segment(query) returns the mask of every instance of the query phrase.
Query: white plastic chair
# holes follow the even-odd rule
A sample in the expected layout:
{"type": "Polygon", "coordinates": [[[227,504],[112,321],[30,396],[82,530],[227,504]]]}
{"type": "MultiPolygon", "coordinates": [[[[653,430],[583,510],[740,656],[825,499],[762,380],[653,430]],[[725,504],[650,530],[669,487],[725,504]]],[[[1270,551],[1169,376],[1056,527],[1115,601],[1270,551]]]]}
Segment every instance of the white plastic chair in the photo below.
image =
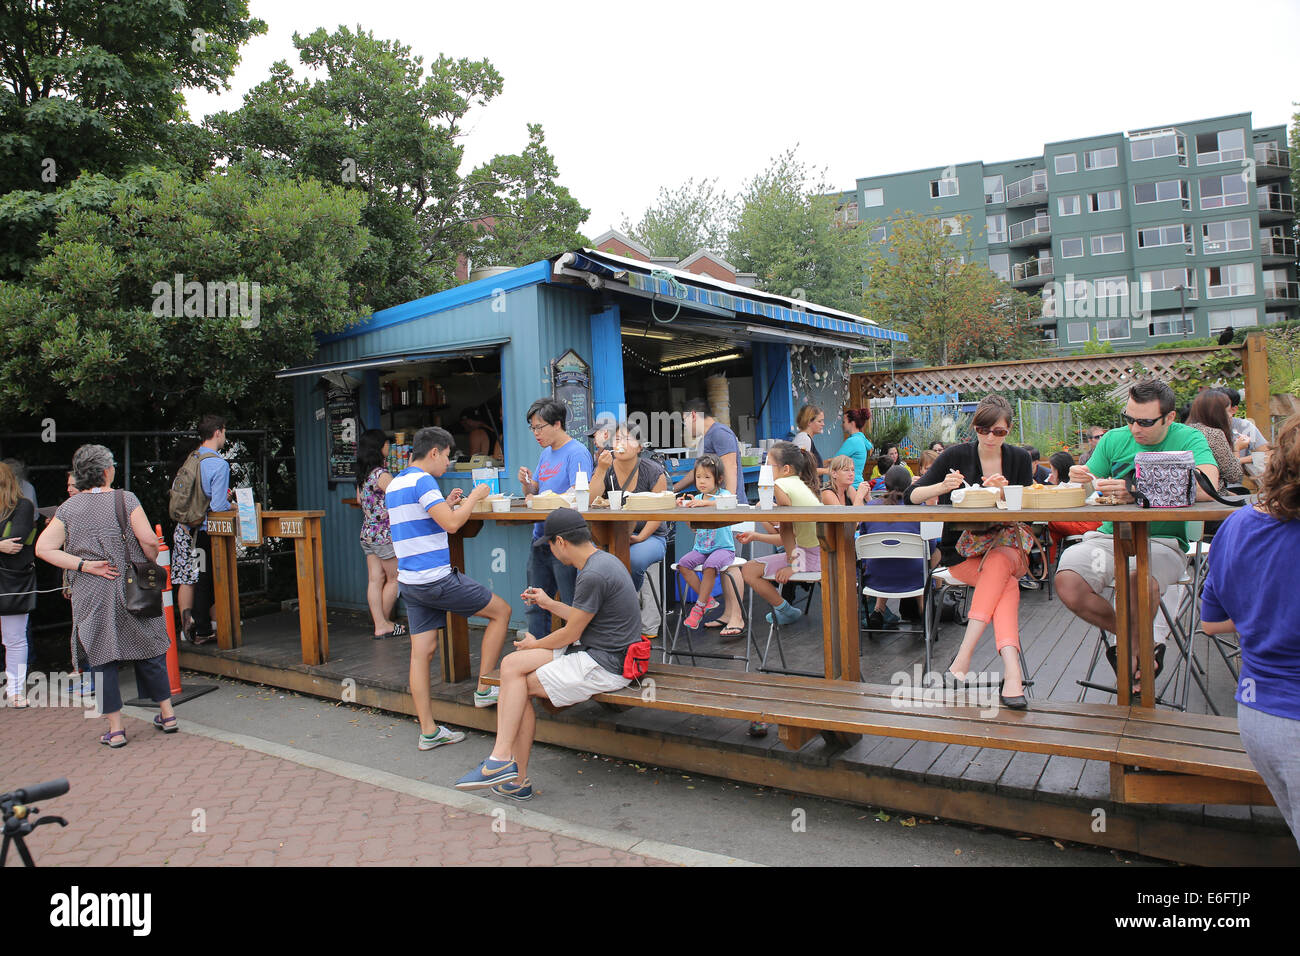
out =
{"type": "Polygon", "coordinates": [[[924,570],[920,588],[894,592],[876,589],[866,585],[862,586],[862,595],[867,598],[906,599],[916,597],[922,597],[923,619],[921,627],[899,627],[900,631],[922,634],[925,645],[925,673],[931,672],[933,629],[931,622],[932,610],[931,591],[930,544],[925,532],[926,524],[940,529],[931,536],[938,537],[941,533],[942,523],[923,523],[921,533],[901,532],[879,532],[860,535],[855,539],[855,552],[858,560],[921,560],[924,570]]]}

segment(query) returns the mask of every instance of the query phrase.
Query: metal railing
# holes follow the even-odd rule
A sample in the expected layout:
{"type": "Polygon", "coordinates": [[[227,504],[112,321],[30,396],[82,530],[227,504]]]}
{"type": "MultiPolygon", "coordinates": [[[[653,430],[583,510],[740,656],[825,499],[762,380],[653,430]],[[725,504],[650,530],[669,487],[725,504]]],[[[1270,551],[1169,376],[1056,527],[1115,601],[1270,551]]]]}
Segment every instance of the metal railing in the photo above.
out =
{"type": "Polygon", "coordinates": [[[1297,257],[1297,239],[1283,236],[1263,236],[1260,240],[1261,255],[1268,256],[1282,256],[1293,259],[1297,257]]]}
{"type": "Polygon", "coordinates": [[[1047,173],[1040,170],[1025,178],[1009,185],[1005,190],[1005,196],[1006,202],[1012,202],[1030,194],[1047,191],[1047,173]]]}
{"type": "Polygon", "coordinates": [[[1013,282],[1041,276],[1049,276],[1053,274],[1053,257],[1043,257],[1016,264],[1013,268],[1013,282]]]}
{"type": "Polygon", "coordinates": [[[1259,210],[1289,213],[1294,213],[1294,202],[1291,195],[1277,191],[1270,191],[1260,190],[1257,195],[1257,206],[1259,210]]]}
{"type": "Polygon", "coordinates": [[[1009,234],[1011,242],[1032,237],[1051,234],[1051,225],[1050,216],[1040,215],[1032,219],[1011,225],[1009,234]]]}
{"type": "Polygon", "coordinates": [[[1289,151],[1275,146],[1260,144],[1254,146],[1254,157],[1257,164],[1290,168],[1290,162],[1289,151]]]}
{"type": "Polygon", "coordinates": [[[1265,299],[1286,300],[1293,300],[1300,299],[1300,284],[1293,282],[1264,282],[1264,295],[1265,299]]]}

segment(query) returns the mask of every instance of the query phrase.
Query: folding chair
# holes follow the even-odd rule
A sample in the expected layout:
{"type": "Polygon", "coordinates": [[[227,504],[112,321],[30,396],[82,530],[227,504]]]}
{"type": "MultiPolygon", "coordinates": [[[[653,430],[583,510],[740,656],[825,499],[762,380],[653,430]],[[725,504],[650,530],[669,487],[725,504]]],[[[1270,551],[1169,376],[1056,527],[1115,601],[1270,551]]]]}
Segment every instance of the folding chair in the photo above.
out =
{"type": "MultiPolygon", "coordinates": [[[[788,669],[780,634],[781,625],[772,611],[766,645],[760,655],[759,671],[765,673],[777,673],[800,676],[825,677],[824,671],[811,671],[788,669]],[[767,662],[774,639],[775,640],[781,667],[768,667],[767,662]]],[[[811,605],[814,589],[821,584],[821,571],[814,572],[797,572],[791,575],[788,582],[812,585],[804,614],[805,618],[811,605]]],[[[749,634],[753,635],[752,616],[752,591],[751,593],[751,616],[749,634]]],[[[775,575],[764,575],[765,580],[775,581],[775,575]]]]}
{"type": "MultiPolygon", "coordinates": [[[[752,626],[752,593],[745,614],[746,619],[745,650],[744,655],[694,651],[690,628],[684,628],[684,618],[687,613],[686,602],[680,600],[677,619],[670,642],[664,648],[663,663],[671,663],[674,658],[690,657],[694,667],[696,658],[743,661],[747,673],[751,664],[750,648],[757,649],[752,626]],[[686,651],[677,651],[677,645],[682,636],[686,639],[686,651]]],[[[730,587],[738,603],[743,606],[743,585],[737,585],[732,577],[731,569],[737,569],[745,564],[748,559],[737,555],[727,569],[719,573],[722,588],[730,587]]],[[[748,521],[731,526],[733,533],[754,532],[756,522],[748,521]]],[[[684,594],[685,583],[681,576],[678,563],[674,562],[670,566],[676,577],[679,594],[684,594]]]]}
{"type": "Polygon", "coordinates": [[[862,584],[861,593],[866,598],[906,599],[916,597],[922,598],[923,615],[920,628],[900,625],[895,630],[900,632],[922,634],[925,646],[925,673],[930,673],[932,662],[931,650],[934,630],[931,624],[932,603],[931,594],[930,544],[924,533],[918,534],[907,532],[878,532],[858,536],[855,540],[855,552],[858,560],[921,560],[924,568],[922,584],[920,588],[896,592],[885,591],[862,584]]]}

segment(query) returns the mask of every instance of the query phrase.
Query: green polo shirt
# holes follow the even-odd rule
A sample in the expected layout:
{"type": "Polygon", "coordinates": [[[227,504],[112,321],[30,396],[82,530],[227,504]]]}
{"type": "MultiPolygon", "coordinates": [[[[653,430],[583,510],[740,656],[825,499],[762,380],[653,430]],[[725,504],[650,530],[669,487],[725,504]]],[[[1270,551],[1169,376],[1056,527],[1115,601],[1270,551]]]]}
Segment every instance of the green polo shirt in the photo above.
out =
{"type": "MultiPolygon", "coordinates": [[[[1131,473],[1136,452],[1149,452],[1192,451],[1196,465],[1211,465],[1217,467],[1217,462],[1203,434],[1199,430],[1180,423],[1172,423],[1163,441],[1154,445],[1139,445],[1128,427],[1112,429],[1105,434],[1087,460],[1087,469],[1098,478],[1122,478],[1131,473]]],[[[1187,546],[1186,522],[1151,522],[1149,531],[1150,537],[1164,537],[1177,539],[1183,549],[1187,546]]],[[[1113,522],[1104,522],[1099,530],[1103,533],[1113,535],[1113,522]]]]}

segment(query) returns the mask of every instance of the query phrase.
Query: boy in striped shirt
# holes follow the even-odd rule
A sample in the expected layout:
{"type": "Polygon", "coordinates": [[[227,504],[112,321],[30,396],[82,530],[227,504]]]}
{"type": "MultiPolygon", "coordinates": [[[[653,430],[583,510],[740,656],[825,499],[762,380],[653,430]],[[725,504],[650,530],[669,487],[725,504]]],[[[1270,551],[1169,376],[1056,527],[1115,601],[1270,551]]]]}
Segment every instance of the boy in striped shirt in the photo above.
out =
{"type": "Polygon", "coordinates": [[[481,676],[497,667],[511,616],[510,604],[479,583],[450,566],[447,534],[456,532],[469,520],[474,505],[491,493],[488,484],[478,484],[466,497],[458,487],[444,499],[436,479],[449,469],[453,437],[441,427],[427,427],[415,432],[410,465],[391,480],[385,494],[394,549],[398,560],[398,588],[407,608],[411,634],[410,685],[421,730],[418,749],[427,750],[463,740],[465,735],[434,723],[430,698],[430,667],[437,648],[437,630],[445,628],[447,613],[488,618],[481,646],[480,683],[474,694],[475,707],[491,706],[497,702],[497,690],[484,684],[481,676]]]}

